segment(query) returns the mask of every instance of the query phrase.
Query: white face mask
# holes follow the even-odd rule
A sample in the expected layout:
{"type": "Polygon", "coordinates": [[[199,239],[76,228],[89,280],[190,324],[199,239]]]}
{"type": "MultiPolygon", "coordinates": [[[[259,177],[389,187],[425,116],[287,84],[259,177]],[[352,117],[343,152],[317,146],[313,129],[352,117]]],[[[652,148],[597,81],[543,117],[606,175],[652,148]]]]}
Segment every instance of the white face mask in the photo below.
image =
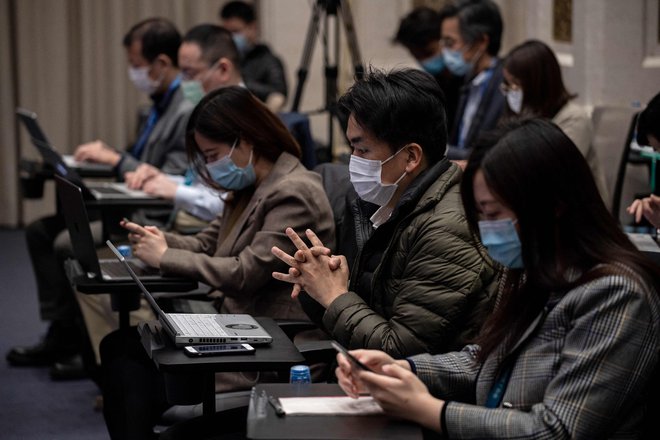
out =
{"type": "Polygon", "coordinates": [[[405,171],[399,179],[393,184],[383,184],[381,178],[382,170],[382,166],[394,157],[406,147],[403,147],[387,159],[383,161],[366,159],[353,155],[350,156],[349,167],[350,179],[359,197],[363,200],[382,206],[386,205],[392,198],[400,182],[407,174],[405,171]]]}
{"type": "Polygon", "coordinates": [[[152,80],[149,76],[149,67],[147,66],[137,68],[130,66],[128,68],[128,74],[130,79],[134,85],[139,91],[144,93],[150,96],[156,91],[161,84],[162,80],[152,80]]]}
{"type": "Polygon", "coordinates": [[[523,102],[523,93],[522,89],[514,89],[506,91],[506,99],[509,106],[512,111],[517,114],[521,113],[523,102]]]}

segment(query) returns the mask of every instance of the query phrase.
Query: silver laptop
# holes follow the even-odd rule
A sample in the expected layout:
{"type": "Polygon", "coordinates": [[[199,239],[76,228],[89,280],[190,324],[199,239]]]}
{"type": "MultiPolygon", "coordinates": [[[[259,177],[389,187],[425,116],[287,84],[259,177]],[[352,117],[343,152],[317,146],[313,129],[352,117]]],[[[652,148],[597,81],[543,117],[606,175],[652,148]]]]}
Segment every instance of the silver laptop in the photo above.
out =
{"type": "Polygon", "coordinates": [[[145,287],[122,255],[109,239],[106,243],[120,261],[141,290],[144,296],[158,317],[166,331],[177,346],[200,344],[233,343],[268,344],[272,342],[272,338],[268,333],[252,316],[245,314],[192,314],[164,313],[151,294],[145,287]]]}
{"type": "MultiPolygon", "coordinates": [[[[158,198],[141,191],[127,188],[125,184],[120,182],[104,182],[84,183],[76,169],[101,171],[102,170],[112,171],[112,167],[105,164],[96,164],[84,163],[85,166],[71,167],[71,161],[75,162],[72,157],[68,159],[60,154],[49,142],[37,122],[35,113],[25,109],[17,108],[16,113],[30,134],[32,143],[38,151],[44,162],[52,168],[55,173],[71,181],[80,187],[86,197],[98,200],[121,199],[147,199],[152,200],[158,198]]],[[[79,161],[76,165],[83,165],[79,161]]]]}

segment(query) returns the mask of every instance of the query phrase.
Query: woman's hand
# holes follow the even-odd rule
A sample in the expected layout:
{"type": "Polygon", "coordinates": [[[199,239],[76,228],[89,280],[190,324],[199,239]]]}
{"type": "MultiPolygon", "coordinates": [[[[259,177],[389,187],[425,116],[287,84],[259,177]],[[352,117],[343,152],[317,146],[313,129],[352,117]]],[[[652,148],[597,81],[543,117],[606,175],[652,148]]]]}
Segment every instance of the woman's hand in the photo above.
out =
{"type": "Polygon", "coordinates": [[[313,247],[310,249],[296,233],[292,228],[286,228],[286,234],[298,249],[293,257],[277,247],[272,248],[273,254],[291,267],[287,274],[274,272],[272,276],[276,279],[294,284],[292,297],[296,298],[300,291],[305,290],[309,295],[326,308],[338,297],[347,292],[349,273],[347,262],[344,256],[332,256],[330,249],[326,248],[313,231],[307,230],[306,235],[313,247]]]}
{"type": "Polygon", "coordinates": [[[115,167],[119,162],[121,158],[121,155],[102,141],[97,140],[85,144],[79,145],[74,153],[74,159],[77,161],[84,161],[100,163],[104,163],[115,167]]]}
{"type": "Polygon", "coordinates": [[[141,226],[136,223],[125,220],[121,220],[120,225],[129,231],[128,237],[132,247],[132,251],[133,255],[152,267],[160,268],[160,263],[163,255],[168,247],[163,233],[156,226],[141,226]]]}
{"type": "MultiPolygon", "coordinates": [[[[361,382],[358,374],[360,370],[356,367],[342,354],[338,352],[337,357],[338,366],[335,371],[340,386],[348,396],[356,398],[361,394],[366,393],[367,389],[361,382]]],[[[382,372],[383,366],[397,362],[390,356],[382,351],[358,349],[349,351],[350,354],[369,368],[377,373],[382,372]]],[[[407,361],[403,361],[408,366],[407,361]]]]}
{"type": "Polygon", "coordinates": [[[429,392],[426,386],[420,379],[401,363],[397,362],[383,365],[380,374],[362,370],[357,373],[358,378],[372,396],[388,415],[413,421],[437,432],[441,431],[440,416],[445,401],[434,398],[429,392]]]}

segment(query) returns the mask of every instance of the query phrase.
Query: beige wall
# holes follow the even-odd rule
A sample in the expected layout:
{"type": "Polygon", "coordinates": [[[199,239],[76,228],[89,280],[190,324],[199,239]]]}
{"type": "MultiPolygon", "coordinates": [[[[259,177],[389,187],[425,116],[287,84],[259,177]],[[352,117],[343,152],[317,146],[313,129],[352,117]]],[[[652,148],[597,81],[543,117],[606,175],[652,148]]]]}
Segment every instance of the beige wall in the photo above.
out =
{"type": "MultiPolygon", "coordinates": [[[[0,0],[0,136],[2,161],[0,225],[15,226],[22,217],[25,222],[53,210],[53,189],[48,187],[46,199],[20,203],[18,198],[16,164],[19,157],[34,157],[33,149],[23,136],[17,148],[13,107],[21,105],[35,110],[51,140],[61,151],[71,151],[78,143],[97,138],[118,146],[126,145],[133,138],[136,106],[143,101],[128,82],[121,38],[130,25],[145,17],[159,15],[172,19],[182,31],[197,23],[216,20],[221,0],[0,0]],[[16,37],[17,62],[12,62],[11,41],[16,37]]],[[[635,100],[644,102],[660,89],[660,52],[657,41],[658,0],[574,0],[574,44],[558,44],[551,39],[552,0],[498,0],[505,22],[503,52],[527,38],[538,38],[550,44],[560,56],[567,82],[572,91],[579,93],[581,102],[590,106],[604,104],[628,105],[635,100]]],[[[404,49],[389,44],[400,17],[410,9],[412,0],[351,0],[357,38],[365,65],[388,67],[415,65],[404,49]]],[[[282,57],[287,68],[291,99],[294,91],[313,0],[262,0],[258,3],[261,16],[263,38],[282,57]]],[[[322,47],[317,39],[300,110],[313,110],[323,107],[322,47]]],[[[347,89],[352,80],[352,68],[346,47],[341,47],[339,91],[347,89]]],[[[327,137],[327,116],[312,116],[313,135],[323,142],[327,137]]]]}

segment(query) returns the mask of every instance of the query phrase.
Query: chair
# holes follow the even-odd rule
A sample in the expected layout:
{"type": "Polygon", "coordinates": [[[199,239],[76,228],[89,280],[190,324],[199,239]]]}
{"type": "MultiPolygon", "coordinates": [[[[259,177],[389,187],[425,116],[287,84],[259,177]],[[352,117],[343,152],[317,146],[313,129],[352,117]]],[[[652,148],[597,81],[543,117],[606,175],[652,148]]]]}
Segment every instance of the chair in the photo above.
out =
{"type": "Polygon", "coordinates": [[[625,212],[625,208],[634,199],[636,194],[647,192],[649,187],[648,178],[639,170],[639,166],[646,163],[637,158],[635,153],[630,152],[630,143],[633,138],[636,118],[636,110],[631,108],[620,106],[595,106],[592,115],[592,121],[594,129],[593,145],[596,150],[605,178],[608,189],[613,198],[607,203],[613,216],[623,224],[629,222],[630,216],[625,212]]]}

